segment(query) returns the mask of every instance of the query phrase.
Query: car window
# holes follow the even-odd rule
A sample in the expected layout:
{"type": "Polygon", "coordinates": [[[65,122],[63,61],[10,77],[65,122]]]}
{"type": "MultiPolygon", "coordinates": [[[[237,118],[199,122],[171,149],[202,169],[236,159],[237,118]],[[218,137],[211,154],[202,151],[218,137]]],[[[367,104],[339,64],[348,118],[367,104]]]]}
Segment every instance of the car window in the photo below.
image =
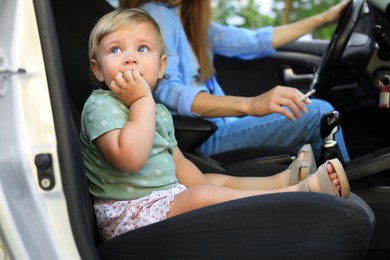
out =
{"type": "MultiPolygon", "coordinates": [[[[240,0],[212,0],[212,17],[213,21],[226,25],[231,25],[253,29],[265,26],[276,26],[300,20],[324,11],[339,2],[339,0],[322,0],[324,1],[310,0],[303,1],[297,0],[248,0],[244,1],[240,0]]],[[[310,34],[301,38],[305,39],[330,39],[336,26],[328,26],[330,27],[321,28],[316,30],[310,34]]],[[[119,8],[119,0],[105,0],[115,8],[119,8]]]]}
{"type": "MultiPolygon", "coordinates": [[[[233,25],[253,29],[265,26],[276,26],[293,22],[309,17],[322,12],[328,9],[339,2],[339,0],[323,0],[325,1],[309,0],[304,1],[296,0],[249,0],[245,1],[237,0],[212,0],[213,10],[213,20],[219,23],[227,25],[233,25]]],[[[316,30],[312,33],[303,38],[330,39],[335,27],[336,26],[332,26],[316,30]]]]}

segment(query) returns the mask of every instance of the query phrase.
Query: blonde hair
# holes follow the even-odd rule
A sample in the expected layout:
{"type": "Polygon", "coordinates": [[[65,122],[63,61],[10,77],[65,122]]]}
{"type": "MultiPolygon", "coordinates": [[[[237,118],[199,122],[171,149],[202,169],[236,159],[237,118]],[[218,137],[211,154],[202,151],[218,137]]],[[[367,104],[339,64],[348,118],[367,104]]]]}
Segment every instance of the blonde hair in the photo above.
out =
{"type": "Polygon", "coordinates": [[[211,76],[215,74],[215,69],[211,59],[212,47],[208,38],[208,30],[211,19],[211,0],[135,0],[120,0],[120,4],[122,8],[138,8],[142,5],[149,2],[159,2],[174,6],[181,5],[180,13],[182,24],[190,44],[198,60],[201,74],[201,80],[204,81],[208,80],[211,76]]]}
{"type": "MultiPolygon", "coordinates": [[[[158,41],[158,45],[161,51],[160,56],[166,55],[167,51],[163,41],[162,33],[159,26],[156,22],[148,13],[141,9],[137,8],[133,8],[129,9],[118,9],[111,12],[101,17],[94,26],[90,34],[89,41],[89,58],[90,62],[94,59],[96,59],[96,54],[100,43],[104,36],[110,33],[115,31],[122,26],[130,22],[146,22],[152,24],[157,34],[158,41]]],[[[98,85],[101,85],[93,73],[90,73],[93,82],[98,85]]]]}

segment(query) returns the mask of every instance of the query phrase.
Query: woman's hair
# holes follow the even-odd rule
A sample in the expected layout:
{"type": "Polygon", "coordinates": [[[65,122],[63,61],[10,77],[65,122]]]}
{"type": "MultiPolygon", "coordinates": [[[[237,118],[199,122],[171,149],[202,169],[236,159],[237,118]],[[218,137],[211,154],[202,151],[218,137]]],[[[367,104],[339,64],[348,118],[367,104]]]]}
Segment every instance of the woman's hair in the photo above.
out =
{"type": "Polygon", "coordinates": [[[181,13],[180,13],[182,24],[188,39],[198,60],[201,72],[201,80],[205,81],[211,77],[215,72],[215,70],[211,58],[211,47],[208,37],[208,30],[211,19],[211,0],[120,0],[120,4],[122,8],[130,8],[139,7],[144,4],[150,2],[162,2],[172,6],[181,5],[181,13]]]}
{"type": "MultiPolygon", "coordinates": [[[[100,43],[104,36],[110,33],[115,31],[124,25],[131,22],[138,23],[144,23],[142,22],[150,23],[154,28],[157,35],[158,41],[158,45],[161,51],[160,55],[166,55],[167,51],[163,41],[162,33],[159,26],[156,22],[148,13],[141,9],[137,8],[133,8],[131,9],[118,9],[111,12],[101,17],[94,26],[90,34],[89,41],[89,60],[96,59],[96,54],[100,43]]],[[[93,73],[91,73],[91,77],[93,82],[101,86],[101,83],[97,79],[93,73]]]]}

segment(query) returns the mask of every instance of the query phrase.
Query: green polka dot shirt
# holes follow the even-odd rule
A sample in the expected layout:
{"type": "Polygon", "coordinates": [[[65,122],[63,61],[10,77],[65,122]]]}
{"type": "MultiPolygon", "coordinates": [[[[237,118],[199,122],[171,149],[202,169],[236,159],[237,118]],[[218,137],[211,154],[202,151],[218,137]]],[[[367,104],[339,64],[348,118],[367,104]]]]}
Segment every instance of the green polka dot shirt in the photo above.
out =
{"type": "Polygon", "coordinates": [[[137,172],[133,173],[125,172],[118,169],[111,165],[102,155],[93,141],[103,134],[115,129],[119,129],[123,127],[128,120],[129,109],[126,105],[116,98],[112,92],[107,90],[95,90],[90,96],[85,103],[81,117],[81,128],[80,137],[82,145],[85,168],[91,194],[98,198],[105,199],[130,200],[146,196],[155,190],[163,190],[175,187],[178,183],[175,173],[175,168],[173,160],[173,149],[177,144],[174,134],[174,130],[172,116],[165,106],[161,104],[156,104],[156,124],[154,142],[148,161],[144,168],[137,172]]]}

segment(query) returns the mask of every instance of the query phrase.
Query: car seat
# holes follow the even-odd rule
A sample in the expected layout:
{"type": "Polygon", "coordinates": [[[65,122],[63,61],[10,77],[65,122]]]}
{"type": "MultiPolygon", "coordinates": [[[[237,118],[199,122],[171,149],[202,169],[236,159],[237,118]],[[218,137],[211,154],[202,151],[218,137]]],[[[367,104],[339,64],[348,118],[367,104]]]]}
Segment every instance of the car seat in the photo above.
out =
{"type": "MultiPolygon", "coordinates": [[[[78,11],[91,5],[91,10],[83,12],[77,19],[65,19],[70,15],[66,11],[56,13],[55,20],[64,22],[57,24],[61,51],[63,55],[64,63],[64,67],[73,114],[75,118],[77,128],[79,129],[80,119],[79,121],[80,113],[85,102],[94,87],[89,76],[88,39],[91,28],[96,19],[114,8],[103,0],[93,2],[99,12],[93,11],[92,5],[87,2],[80,3],[76,5],[78,9],[73,12],[80,12],[78,11]]],[[[291,158],[296,155],[297,149],[293,148],[282,148],[278,147],[242,149],[235,151],[221,153],[211,157],[203,155],[195,149],[208,138],[218,128],[214,123],[201,119],[187,118],[179,116],[174,116],[175,127],[175,131],[179,146],[186,156],[196,164],[200,168],[205,171],[212,172],[220,172],[231,169],[237,166],[245,166],[245,161],[251,165],[258,163],[273,163],[277,162],[284,165],[281,167],[273,167],[269,166],[266,168],[273,169],[272,174],[285,168],[287,164],[291,163],[291,158]]],[[[59,8],[69,8],[70,4],[65,5],[59,8]]]]}
{"type": "Polygon", "coordinates": [[[91,88],[88,82],[84,80],[88,65],[86,44],[92,24],[96,19],[113,8],[103,0],[67,0],[35,0],[37,14],[46,67],[58,142],[60,169],[74,235],[82,259],[176,258],[180,259],[191,258],[236,259],[250,258],[301,259],[363,259],[371,240],[375,225],[375,218],[369,206],[353,192],[347,200],[323,194],[299,192],[264,195],[227,202],[192,211],[127,233],[105,242],[100,241],[98,234],[92,206],[92,200],[88,192],[81,153],[78,131],[79,117],[77,103],[83,101],[89,95],[91,88]]]}

